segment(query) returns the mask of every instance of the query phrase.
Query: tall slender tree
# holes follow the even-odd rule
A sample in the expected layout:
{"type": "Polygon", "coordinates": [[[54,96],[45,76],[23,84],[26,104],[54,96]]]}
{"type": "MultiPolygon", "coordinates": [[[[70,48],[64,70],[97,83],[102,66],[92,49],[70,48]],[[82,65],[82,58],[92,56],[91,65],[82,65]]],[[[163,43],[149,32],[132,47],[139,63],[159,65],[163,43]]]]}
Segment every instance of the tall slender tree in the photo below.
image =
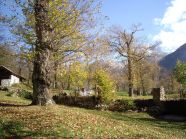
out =
{"type": "Polygon", "coordinates": [[[129,32],[129,33],[124,30],[123,32],[121,28],[112,28],[111,30],[111,34],[109,38],[107,41],[108,45],[121,56],[124,58],[127,58],[128,78],[128,80],[129,96],[133,96],[133,86],[134,88],[133,81],[133,59],[134,61],[133,57],[135,56],[134,52],[134,48],[136,44],[135,45],[136,41],[135,35],[138,31],[142,30],[137,26],[134,26],[131,32],[129,32]]]}
{"type": "MultiPolygon", "coordinates": [[[[128,81],[128,90],[129,96],[133,96],[134,82],[134,68],[135,64],[145,58],[150,49],[154,48],[157,44],[154,44],[151,46],[146,45],[146,47],[139,42],[138,41],[136,35],[138,32],[142,30],[140,26],[138,25],[134,25],[132,28],[131,32],[128,32],[119,27],[115,27],[111,28],[110,32],[111,32],[109,36],[106,40],[107,46],[108,44],[111,48],[113,50],[119,54],[122,58],[127,60],[128,81]],[[139,51],[139,49],[141,49],[144,51],[139,51]]],[[[123,64],[126,65],[126,62],[123,64]]]]}

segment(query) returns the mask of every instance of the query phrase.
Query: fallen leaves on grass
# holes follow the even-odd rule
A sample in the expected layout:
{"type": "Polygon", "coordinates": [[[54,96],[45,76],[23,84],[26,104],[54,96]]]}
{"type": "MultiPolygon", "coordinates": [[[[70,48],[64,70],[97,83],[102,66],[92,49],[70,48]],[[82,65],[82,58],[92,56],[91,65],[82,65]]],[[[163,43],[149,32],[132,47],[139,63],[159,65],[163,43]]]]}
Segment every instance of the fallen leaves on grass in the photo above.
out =
{"type": "MultiPolygon", "coordinates": [[[[176,124],[181,126],[181,124],[175,123],[177,124],[172,123],[162,122],[161,121],[157,122],[152,118],[146,114],[134,113],[123,113],[103,112],[83,109],[56,105],[54,106],[41,107],[37,106],[8,106],[4,105],[0,107],[0,119],[5,121],[5,123],[9,121],[13,121],[15,123],[20,123],[24,127],[21,129],[17,129],[16,132],[20,132],[20,135],[24,131],[30,132],[27,135],[38,137],[53,138],[84,138],[88,139],[97,138],[170,138],[168,139],[185,137],[185,130],[186,126],[182,123],[183,129],[177,129],[176,124]]],[[[0,98],[0,102],[2,102],[5,104],[12,104],[12,101],[16,104],[20,104],[20,102],[16,103],[14,101],[0,98]]]]}

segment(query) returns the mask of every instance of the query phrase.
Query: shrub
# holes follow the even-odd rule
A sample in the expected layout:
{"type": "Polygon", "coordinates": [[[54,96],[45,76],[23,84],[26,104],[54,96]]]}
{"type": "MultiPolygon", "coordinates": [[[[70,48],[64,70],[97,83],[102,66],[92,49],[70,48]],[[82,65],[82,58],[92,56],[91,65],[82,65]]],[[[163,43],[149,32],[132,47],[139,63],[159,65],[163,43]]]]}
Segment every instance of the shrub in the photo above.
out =
{"type": "Polygon", "coordinates": [[[136,106],[133,100],[127,100],[119,99],[115,101],[110,104],[108,109],[112,111],[124,112],[128,110],[136,110],[136,106]]]}
{"type": "Polygon", "coordinates": [[[8,91],[8,87],[4,87],[0,86],[0,90],[3,91],[8,91]]]}
{"type": "Polygon", "coordinates": [[[99,94],[101,98],[101,99],[103,102],[107,102],[114,98],[114,84],[109,75],[106,71],[102,70],[98,70],[95,74],[95,80],[97,87],[99,87],[101,93],[99,94]]]}
{"type": "Polygon", "coordinates": [[[153,106],[149,108],[148,111],[149,114],[155,117],[159,116],[163,114],[163,111],[161,107],[159,106],[153,106]]]}
{"type": "Polygon", "coordinates": [[[138,110],[142,110],[143,111],[151,107],[155,106],[155,104],[153,100],[154,99],[137,99],[135,100],[134,101],[134,102],[136,106],[138,109],[138,110]]]}
{"type": "Polygon", "coordinates": [[[130,99],[119,99],[115,101],[111,103],[110,102],[109,109],[109,110],[113,111],[124,112],[128,110],[135,110],[142,111],[146,111],[150,108],[154,106],[155,106],[155,105],[152,99],[143,100],[139,99],[134,100],[130,99]]]}
{"type": "Polygon", "coordinates": [[[17,83],[19,84],[14,84],[10,87],[8,88],[8,92],[9,92],[8,96],[19,97],[27,99],[32,99],[32,91],[31,93],[32,88],[26,84],[22,83],[17,83]]]}
{"type": "Polygon", "coordinates": [[[12,89],[13,88],[9,89],[9,94],[8,92],[7,96],[18,97],[24,98],[27,99],[32,99],[32,92],[28,91],[29,90],[19,89],[14,88],[12,89]]]}
{"type": "Polygon", "coordinates": [[[32,93],[26,90],[21,90],[19,93],[19,97],[27,99],[32,99],[32,93]]]}

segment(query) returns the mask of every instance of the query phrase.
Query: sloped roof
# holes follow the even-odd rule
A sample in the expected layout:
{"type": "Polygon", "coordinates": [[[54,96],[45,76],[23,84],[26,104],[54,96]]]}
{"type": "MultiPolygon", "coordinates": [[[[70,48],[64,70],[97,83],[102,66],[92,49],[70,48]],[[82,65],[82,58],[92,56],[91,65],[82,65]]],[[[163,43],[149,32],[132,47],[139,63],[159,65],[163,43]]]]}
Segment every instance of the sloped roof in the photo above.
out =
{"type": "Polygon", "coordinates": [[[14,72],[10,69],[2,65],[0,65],[0,69],[4,69],[9,72],[13,75],[21,79],[26,80],[25,78],[20,75],[18,75],[18,74],[14,72]]]}

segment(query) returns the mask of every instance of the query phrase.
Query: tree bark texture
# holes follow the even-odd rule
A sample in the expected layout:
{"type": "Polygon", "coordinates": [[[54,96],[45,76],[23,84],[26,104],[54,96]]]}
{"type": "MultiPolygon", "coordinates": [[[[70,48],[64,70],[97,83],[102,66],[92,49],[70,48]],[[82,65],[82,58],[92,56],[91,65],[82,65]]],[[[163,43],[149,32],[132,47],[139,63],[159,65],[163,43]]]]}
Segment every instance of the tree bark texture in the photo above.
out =
{"type": "Polygon", "coordinates": [[[132,63],[131,52],[129,44],[127,48],[128,60],[128,82],[129,92],[129,96],[133,96],[133,78],[132,73],[133,75],[132,70],[132,63]]]}
{"type": "Polygon", "coordinates": [[[52,44],[50,44],[50,37],[51,29],[49,28],[47,12],[48,4],[48,0],[35,0],[34,11],[35,9],[35,20],[36,34],[37,38],[35,52],[34,66],[32,78],[33,86],[33,99],[32,104],[35,105],[43,105],[54,104],[54,102],[52,99],[52,97],[49,90],[51,83],[50,77],[52,66],[51,62],[52,52],[52,44]]]}

